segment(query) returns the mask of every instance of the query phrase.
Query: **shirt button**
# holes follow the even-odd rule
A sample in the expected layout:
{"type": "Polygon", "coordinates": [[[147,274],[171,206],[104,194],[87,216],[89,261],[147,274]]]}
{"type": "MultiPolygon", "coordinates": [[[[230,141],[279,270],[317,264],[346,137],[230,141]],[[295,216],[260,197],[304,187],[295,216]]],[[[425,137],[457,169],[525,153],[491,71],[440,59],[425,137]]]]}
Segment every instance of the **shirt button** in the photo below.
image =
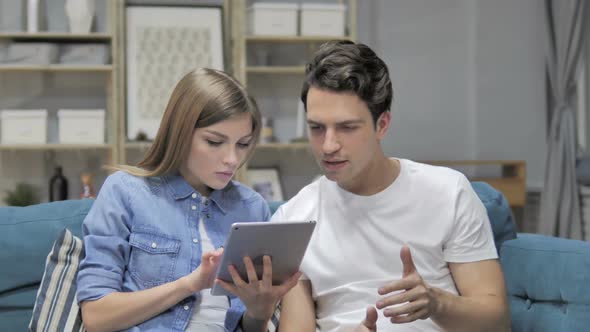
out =
{"type": "Polygon", "coordinates": [[[196,210],[197,206],[196,208],[196,205],[192,205],[191,209],[194,210],[196,210]]]}
{"type": "Polygon", "coordinates": [[[210,214],[208,212],[206,215],[206,218],[210,218],[210,214]]]}
{"type": "Polygon", "coordinates": [[[157,249],[157,244],[154,242],[152,242],[151,247],[155,249],[156,247],[157,249]]]}
{"type": "Polygon", "coordinates": [[[193,238],[192,242],[193,240],[193,243],[198,243],[199,242],[197,238],[193,238]]]}
{"type": "Polygon", "coordinates": [[[183,309],[186,310],[190,309],[189,308],[189,306],[188,305],[184,305],[183,309]]]}
{"type": "Polygon", "coordinates": [[[196,198],[197,196],[196,192],[195,194],[194,192],[192,195],[192,198],[196,198]]]}
{"type": "Polygon", "coordinates": [[[208,206],[208,201],[205,201],[204,204],[206,206],[208,206]]]}

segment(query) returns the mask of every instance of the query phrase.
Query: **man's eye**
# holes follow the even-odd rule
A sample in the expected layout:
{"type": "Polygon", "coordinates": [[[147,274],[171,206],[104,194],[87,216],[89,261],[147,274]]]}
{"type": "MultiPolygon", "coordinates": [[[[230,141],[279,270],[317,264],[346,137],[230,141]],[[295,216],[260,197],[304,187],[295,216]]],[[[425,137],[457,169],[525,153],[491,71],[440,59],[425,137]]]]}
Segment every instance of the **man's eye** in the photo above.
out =
{"type": "Polygon", "coordinates": [[[212,146],[219,146],[223,143],[221,142],[209,140],[207,140],[207,143],[212,146]]]}

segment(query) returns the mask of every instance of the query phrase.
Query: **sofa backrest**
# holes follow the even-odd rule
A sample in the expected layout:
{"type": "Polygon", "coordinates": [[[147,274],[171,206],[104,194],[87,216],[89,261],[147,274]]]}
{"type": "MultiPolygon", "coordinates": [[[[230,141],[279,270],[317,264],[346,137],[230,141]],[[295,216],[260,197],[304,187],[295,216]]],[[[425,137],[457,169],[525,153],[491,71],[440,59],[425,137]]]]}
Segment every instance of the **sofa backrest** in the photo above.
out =
{"type": "Polygon", "coordinates": [[[72,200],[42,204],[26,207],[0,207],[0,264],[2,271],[0,275],[0,331],[20,331],[25,330],[31,315],[38,287],[42,278],[46,259],[60,231],[67,227],[76,236],[81,237],[81,225],[94,200],[72,200]]]}

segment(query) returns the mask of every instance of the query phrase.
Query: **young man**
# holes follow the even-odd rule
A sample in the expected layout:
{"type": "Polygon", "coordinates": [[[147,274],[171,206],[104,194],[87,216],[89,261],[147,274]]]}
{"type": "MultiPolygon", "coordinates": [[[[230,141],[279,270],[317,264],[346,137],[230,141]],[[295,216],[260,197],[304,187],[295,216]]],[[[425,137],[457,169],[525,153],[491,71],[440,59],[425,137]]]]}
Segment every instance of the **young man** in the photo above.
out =
{"type": "Polygon", "coordinates": [[[283,298],[280,321],[280,332],[295,331],[334,331],[504,331],[510,328],[505,286],[485,208],[463,175],[448,168],[430,166],[403,159],[389,158],[384,155],[381,144],[391,123],[392,86],[386,64],[366,45],[340,41],[324,44],[308,65],[301,98],[306,108],[310,143],[315,157],[326,175],[304,188],[274,214],[273,220],[317,220],[317,225],[301,266],[304,275],[298,284],[283,298]]]}

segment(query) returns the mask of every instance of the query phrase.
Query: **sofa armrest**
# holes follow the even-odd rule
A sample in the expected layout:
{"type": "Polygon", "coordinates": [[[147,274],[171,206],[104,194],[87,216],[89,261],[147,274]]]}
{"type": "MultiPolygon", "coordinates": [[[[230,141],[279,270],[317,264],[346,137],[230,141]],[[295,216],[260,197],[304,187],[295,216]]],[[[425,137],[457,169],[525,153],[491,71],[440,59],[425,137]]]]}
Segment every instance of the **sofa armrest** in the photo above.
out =
{"type": "Polygon", "coordinates": [[[513,331],[579,331],[587,329],[590,323],[590,243],[581,241],[551,237],[540,235],[519,233],[516,239],[504,242],[500,251],[500,259],[505,276],[510,304],[513,331]]]}

